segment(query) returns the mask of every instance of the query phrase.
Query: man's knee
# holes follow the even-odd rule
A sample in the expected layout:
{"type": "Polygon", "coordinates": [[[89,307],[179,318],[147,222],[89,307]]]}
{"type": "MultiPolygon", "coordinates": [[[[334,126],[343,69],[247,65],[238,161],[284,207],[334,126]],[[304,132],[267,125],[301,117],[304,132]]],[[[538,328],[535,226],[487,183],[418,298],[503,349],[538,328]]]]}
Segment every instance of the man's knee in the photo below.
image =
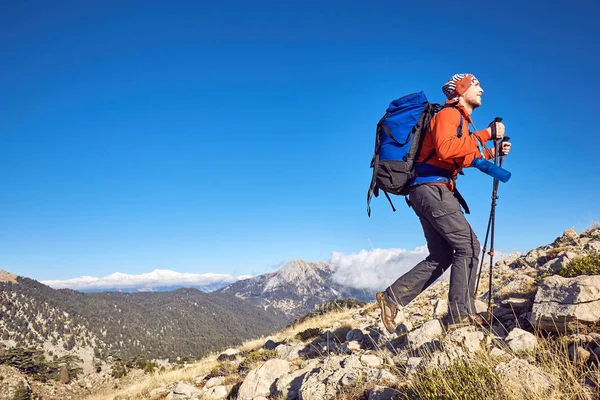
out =
{"type": "Polygon", "coordinates": [[[465,236],[457,241],[454,249],[456,253],[462,256],[467,257],[472,257],[476,258],[481,250],[481,246],[479,241],[475,234],[471,230],[471,233],[465,236]]]}
{"type": "Polygon", "coordinates": [[[436,251],[430,252],[429,256],[425,259],[428,261],[437,263],[440,266],[445,270],[447,268],[451,265],[453,257],[453,249],[442,251],[436,251]]]}

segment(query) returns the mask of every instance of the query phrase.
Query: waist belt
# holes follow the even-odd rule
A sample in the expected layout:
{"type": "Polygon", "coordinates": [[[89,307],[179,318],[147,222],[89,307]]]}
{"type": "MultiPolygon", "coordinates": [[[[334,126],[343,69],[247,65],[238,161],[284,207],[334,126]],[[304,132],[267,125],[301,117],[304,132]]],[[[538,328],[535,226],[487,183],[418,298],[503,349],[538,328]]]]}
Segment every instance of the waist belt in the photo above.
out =
{"type": "MultiPolygon", "coordinates": [[[[470,210],[466,202],[466,201],[459,191],[455,188],[453,192],[451,192],[457,200],[460,205],[463,209],[466,214],[470,214],[470,210]]],[[[426,182],[419,184],[411,185],[411,187],[416,186],[429,184],[436,183],[434,182],[426,182]]],[[[409,207],[412,207],[412,204],[409,198],[409,196],[408,195],[405,199],[409,207]]]]}

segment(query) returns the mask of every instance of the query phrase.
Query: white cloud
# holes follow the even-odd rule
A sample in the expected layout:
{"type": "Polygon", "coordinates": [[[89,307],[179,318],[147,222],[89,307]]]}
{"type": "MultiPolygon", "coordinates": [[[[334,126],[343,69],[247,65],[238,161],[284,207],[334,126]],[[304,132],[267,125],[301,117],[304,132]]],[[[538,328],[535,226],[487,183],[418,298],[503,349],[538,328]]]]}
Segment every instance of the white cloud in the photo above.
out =
{"type": "Polygon", "coordinates": [[[382,290],[391,284],[398,278],[423,259],[429,254],[426,246],[421,246],[412,250],[398,249],[400,248],[384,249],[362,250],[358,253],[346,254],[333,251],[330,262],[336,269],[332,278],[337,283],[347,286],[361,289],[382,290]]]}
{"type": "MultiPolygon", "coordinates": [[[[358,253],[346,254],[333,251],[330,262],[336,270],[332,278],[335,282],[346,286],[360,289],[383,290],[418,263],[429,255],[426,245],[411,250],[399,249],[400,248],[384,249],[362,250],[358,253]]],[[[508,253],[496,250],[494,258],[494,264],[502,260],[517,257],[519,253],[508,253]]],[[[489,262],[489,256],[486,252],[483,269],[488,268],[489,262]]],[[[443,279],[449,275],[450,269],[439,279],[443,279]]],[[[481,249],[478,256],[481,257],[481,249]]]]}
{"type": "Polygon", "coordinates": [[[116,272],[110,275],[100,278],[90,276],[86,276],[65,280],[54,280],[42,281],[42,283],[56,289],[61,289],[68,288],[83,291],[95,291],[108,289],[127,290],[152,291],[159,287],[172,286],[195,287],[204,287],[209,286],[222,287],[241,279],[247,279],[253,277],[250,275],[235,276],[228,274],[204,273],[206,274],[181,273],[170,270],[165,270],[157,269],[151,272],[135,275],[116,272]]]}

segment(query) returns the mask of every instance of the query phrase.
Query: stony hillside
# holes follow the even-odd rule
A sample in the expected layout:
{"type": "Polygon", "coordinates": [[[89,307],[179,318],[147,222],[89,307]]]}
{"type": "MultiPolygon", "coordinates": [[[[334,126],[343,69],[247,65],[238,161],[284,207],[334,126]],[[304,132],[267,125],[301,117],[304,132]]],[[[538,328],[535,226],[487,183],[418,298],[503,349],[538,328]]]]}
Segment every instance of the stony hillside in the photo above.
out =
{"type": "MultiPolygon", "coordinates": [[[[441,322],[446,310],[447,281],[437,282],[398,314],[396,334],[387,335],[379,321],[379,311],[373,304],[363,307],[332,311],[290,326],[279,333],[205,359],[180,371],[136,380],[135,386],[123,379],[120,390],[102,386],[89,399],[239,399],[243,400],[276,399],[322,400],[327,399],[366,399],[370,400],[409,399],[600,399],[600,261],[600,226],[579,234],[570,230],[550,244],[500,262],[494,268],[492,326],[469,326],[447,331],[441,322]]],[[[478,306],[485,316],[488,287],[481,288],[478,306]]],[[[482,282],[487,282],[486,269],[482,282]]]]}
{"type": "Polygon", "coordinates": [[[374,291],[354,289],[342,286],[333,282],[332,276],[335,271],[332,265],[326,262],[308,262],[301,260],[296,260],[287,264],[276,272],[262,275],[257,277],[236,282],[220,290],[219,292],[231,294],[267,309],[285,314],[289,319],[302,315],[329,300],[347,298],[356,299],[362,301],[372,301],[375,295],[374,291]]]}

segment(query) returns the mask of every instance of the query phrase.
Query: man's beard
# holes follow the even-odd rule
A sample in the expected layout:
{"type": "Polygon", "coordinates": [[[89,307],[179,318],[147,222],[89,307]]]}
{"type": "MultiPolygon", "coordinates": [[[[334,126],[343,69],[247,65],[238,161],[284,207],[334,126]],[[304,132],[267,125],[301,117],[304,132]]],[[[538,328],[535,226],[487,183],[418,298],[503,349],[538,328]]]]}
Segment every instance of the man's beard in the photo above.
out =
{"type": "Polygon", "coordinates": [[[470,101],[470,100],[467,101],[469,105],[472,109],[475,109],[481,106],[481,100],[479,100],[475,99],[474,101],[470,101]]]}

